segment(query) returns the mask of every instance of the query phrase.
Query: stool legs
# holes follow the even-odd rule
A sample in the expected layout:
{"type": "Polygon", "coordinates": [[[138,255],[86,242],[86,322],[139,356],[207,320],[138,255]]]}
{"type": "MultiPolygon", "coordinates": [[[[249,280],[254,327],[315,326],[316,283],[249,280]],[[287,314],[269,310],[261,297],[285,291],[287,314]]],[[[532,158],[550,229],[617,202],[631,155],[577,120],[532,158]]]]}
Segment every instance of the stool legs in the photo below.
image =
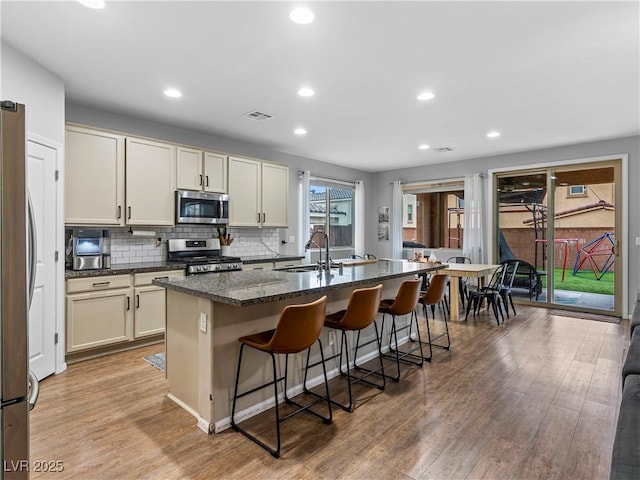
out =
{"type": "MultiPolygon", "coordinates": [[[[240,372],[241,373],[242,360],[245,344],[241,344],[235,381],[231,418],[231,425],[234,430],[238,431],[251,440],[266,450],[277,459],[280,455],[281,445],[280,423],[304,411],[305,411],[319,418],[326,424],[332,424],[332,418],[331,402],[329,394],[328,382],[321,343],[318,338],[322,359],[324,379],[326,391],[326,396],[317,398],[315,401],[308,405],[302,405],[294,401],[288,397],[287,392],[288,360],[289,354],[285,355],[285,371],[283,377],[278,377],[275,354],[271,352],[264,352],[270,354],[273,373],[273,381],[261,385],[246,391],[238,394],[240,372]],[[271,447],[238,425],[235,420],[236,408],[238,399],[267,387],[273,385],[274,393],[276,433],[276,448],[271,447]],[[280,411],[278,398],[278,382],[284,381],[284,401],[289,404],[294,405],[298,409],[282,417],[280,415],[280,411]],[[312,410],[311,407],[326,400],[328,409],[328,416],[326,417],[312,410]]],[[[307,350],[307,365],[308,365],[310,353],[310,347],[307,350]]],[[[306,390],[306,371],[305,373],[305,392],[306,390]]]]}
{"type": "MultiPolygon", "coordinates": [[[[395,382],[398,382],[400,378],[400,361],[417,366],[422,367],[423,363],[430,360],[431,356],[425,358],[422,346],[423,342],[421,341],[420,334],[417,323],[417,315],[415,310],[412,310],[409,325],[399,328],[402,330],[410,327],[415,318],[418,341],[418,346],[408,351],[403,352],[398,349],[398,340],[397,333],[398,329],[395,320],[396,316],[392,315],[391,331],[389,337],[389,351],[393,353],[384,353],[383,356],[388,358],[395,359],[397,370],[397,376],[386,376],[395,382]],[[407,359],[407,357],[418,359],[418,361],[412,361],[407,359]],[[412,353],[417,350],[421,351],[419,355],[412,353]],[[395,343],[395,348],[392,348],[392,339],[395,343]]],[[[384,332],[384,323],[386,314],[383,314],[382,325],[382,329],[384,332]]]]}

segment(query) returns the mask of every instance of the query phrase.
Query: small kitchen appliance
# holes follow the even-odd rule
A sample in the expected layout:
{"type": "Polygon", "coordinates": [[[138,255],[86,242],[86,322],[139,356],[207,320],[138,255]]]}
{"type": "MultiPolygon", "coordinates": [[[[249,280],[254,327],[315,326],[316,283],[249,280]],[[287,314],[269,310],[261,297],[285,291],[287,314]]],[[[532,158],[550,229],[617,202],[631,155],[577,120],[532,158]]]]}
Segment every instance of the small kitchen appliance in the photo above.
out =
{"type": "Polygon", "coordinates": [[[110,234],[109,230],[95,229],[83,229],[77,228],[73,230],[70,238],[71,246],[71,268],[74,270],[85,270],[110,268],[111,264],[110,259],[111,250],[110,241],[110,234]]]}
{"type": "Polygon", "coordinates": [[[220,253],[220,241],[217,237],[208,239],[168,239],[168,260],[174,262],[187,263],[187,274],[194,274],[233,271],[242,270],[242,262],[240,257],[222,256],[220,253]]]}

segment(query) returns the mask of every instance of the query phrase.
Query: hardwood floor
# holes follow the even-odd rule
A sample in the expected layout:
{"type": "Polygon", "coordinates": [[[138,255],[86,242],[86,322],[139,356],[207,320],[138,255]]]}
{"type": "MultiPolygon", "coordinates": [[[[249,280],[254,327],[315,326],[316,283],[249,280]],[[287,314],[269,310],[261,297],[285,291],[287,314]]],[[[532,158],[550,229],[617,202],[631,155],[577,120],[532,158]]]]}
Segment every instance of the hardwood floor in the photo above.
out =
{"type": "MultiPolygon", "coordinates": [[[[388,383],[384,393],[361,385],[354,388],[359,403],[352,414],[334,409],[334,423],[329,427],[304,414],[282,424],[282,458],[276,459],[232,429],[209,437],[196,428],[194,418],[165,397],[168,387],[164,374],[142,360],[144,356],[163,350],[162,344],[71,365],[66,373],[43,380],[38,404],[31,416],[31,456],[33,461],[64,461],[64,472],[32,473],[32,478],[127,479],[219,478],[224,479],[447,479],[607,479],[621,389],[620,371],[627,340],[628,321],[617,324],[550,315],[548,310],[519,306],[517,316],[498,327],[490,314],[451,325],[452,351],[435,350],[433,361],[422,368],[404,366],[400,383],[388,383]]],[[[271,427],[270,411],[249,420],[256,428],[271,427]]],[[[344,382],[334,378],[335,395],[342,395],[344,382]]],[[[229,360],[229,368],[235,369],[236,358],[229,360]]]]}

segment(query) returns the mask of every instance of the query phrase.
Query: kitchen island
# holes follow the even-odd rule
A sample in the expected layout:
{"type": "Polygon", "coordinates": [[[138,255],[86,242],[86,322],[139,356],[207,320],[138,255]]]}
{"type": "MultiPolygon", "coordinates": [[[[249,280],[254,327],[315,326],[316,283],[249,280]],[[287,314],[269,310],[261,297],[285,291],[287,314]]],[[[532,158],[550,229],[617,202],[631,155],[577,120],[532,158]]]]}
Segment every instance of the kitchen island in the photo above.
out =
{"type": "MultiPolygon", "coordinates": [[[[394,297],[401,282],[417,274],[430,272],[446,266],[402,261],[380,260],[375,263],[333,269],[329,272],[243,271],[194,275],[178,279],[155,279],[153,284],[167,288],[166,373],[170,386],[168,396],[197,418],[198,427],[207,433],[218,432],[230,427],[230,412],[239,346],[237,339],[241,336],[276,327],[281,310],[287,305],[311,302],[324,295],[328,296],[327,313],[346,308],[352,289],[383,283],[383,298],[394,297]]],[[[270,374],[268,356],[261,352],[252,352],[246,356],[246,374],[240,380],[243,390],[262,383],[270,374]]],[[[239,405],[238,419],[246,418],[271,407],[274,401],[269,392],[263,391],[247,397],[244,403],[239,405]]],[[[303,354],[290,358],[290,394],[294,395],[301,391],[303,354]]],[[[339,342],[325,329],[321,335],[326,357],[339,349],[339,342]]],[[[359,358],[365,361],[376,356],[376,348],[372,345],[359,352],[359,358]]],[[[320,383],[321,368],[309,372],[309,385],[320,383]]],[[[335,376],[338,372],[336,362],[327,365],[329,376],[335,376]]],[[[312,359],[320,357],[317,346],[312,349],[312,359]]],[[[373,332],[368,332],[363,342],[373,337],[373,332]]]]}

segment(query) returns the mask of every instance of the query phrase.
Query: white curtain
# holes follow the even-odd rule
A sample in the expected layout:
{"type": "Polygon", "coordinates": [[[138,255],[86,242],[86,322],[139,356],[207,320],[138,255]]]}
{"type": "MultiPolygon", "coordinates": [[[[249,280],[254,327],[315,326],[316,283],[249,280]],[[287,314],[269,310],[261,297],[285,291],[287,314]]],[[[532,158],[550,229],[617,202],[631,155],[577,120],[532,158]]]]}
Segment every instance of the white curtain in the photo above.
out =
{"type": "Polygon", "coordinates": [[[299,248],[298,249],[299,254],[305,257],[308,263],[310,252],[306,251],[304,247],[308,239],[310,232],[310,219],[309,215],[310,211],[309,202],[309,195],[311,172],[309,171],[302,171],[299,176],[299,195],[298,204],[300,207],[298,241],[299,248]]]}
{"type": "Polygon", "coordinates": [[[392,257],[393,259],[402,259],[402,222],[403,214],[402,210],[403,206],[403,198],[402,181],[393,181],[392,200],[391,225],[392,257]]]}
{"type": "Polygon", "coordinates": [[[487,255],[485,242],[486,234],[486,220],[484,186],[484,175],[479,173],[475,173],[465,176],[464,185],[464,226],[463,255],[469,257],[473,263],[486,263],[487,255]]]}
{"type": "Polygon", "coordinates": [[[355,181],[355,188],[354,200],[355,204],[355,237],[354,242],[355,254],[362,256],[365,252],[365,210],[364,187],[364,181],[355,181]]]}

